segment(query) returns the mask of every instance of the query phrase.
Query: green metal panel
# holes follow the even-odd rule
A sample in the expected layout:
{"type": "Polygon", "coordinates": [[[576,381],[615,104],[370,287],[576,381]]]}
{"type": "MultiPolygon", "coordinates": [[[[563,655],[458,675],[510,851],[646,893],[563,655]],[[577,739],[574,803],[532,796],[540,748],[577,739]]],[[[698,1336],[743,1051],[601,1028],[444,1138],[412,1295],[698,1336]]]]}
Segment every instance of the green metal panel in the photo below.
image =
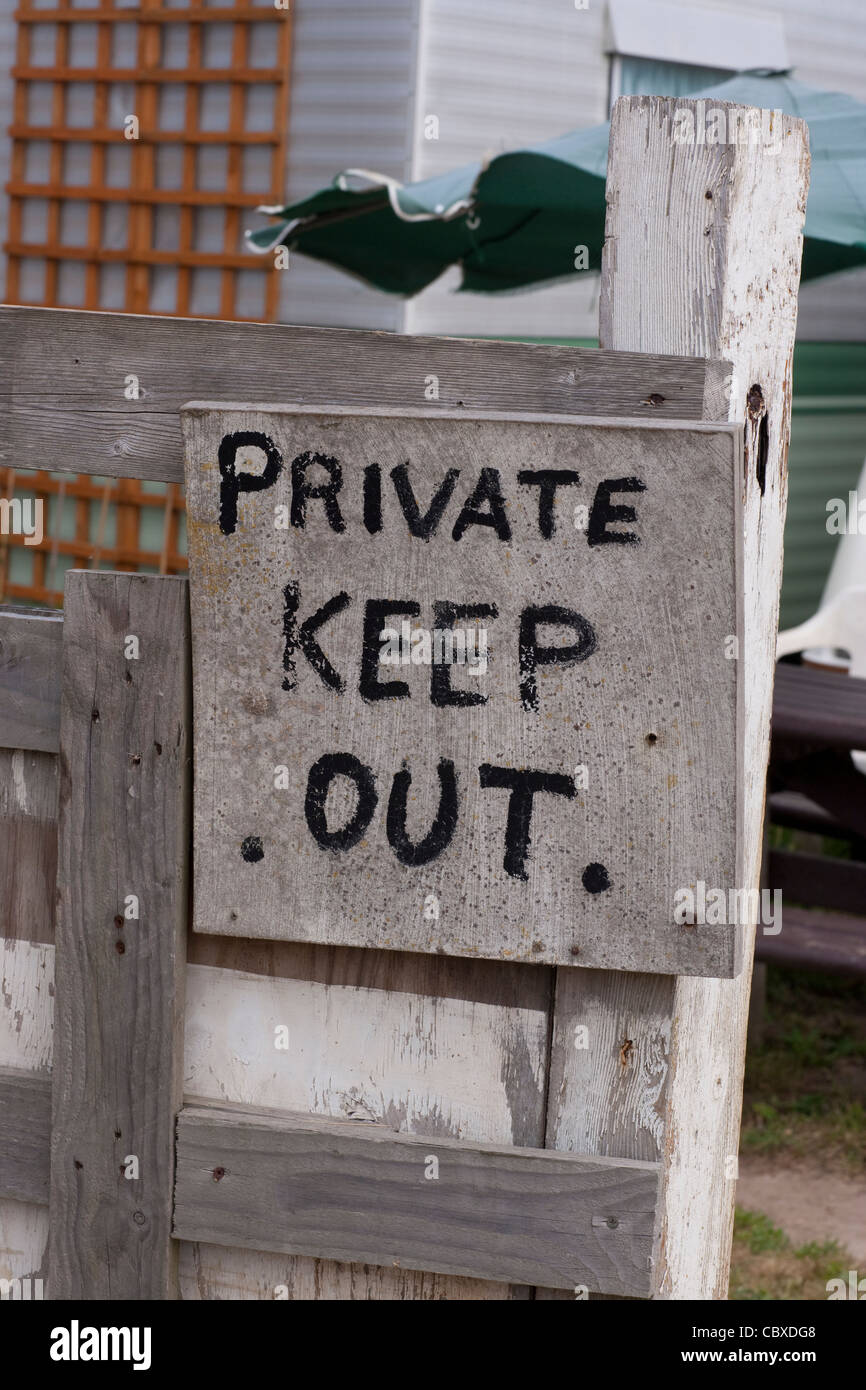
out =
{"type": "Polygon", "coordinates": [[[856,487],[866,453],[866,343],[801,343],[795,348],[792,428],[789,458],[789,494],[780,621],[781,628],[791,627],[811,616],[818,606],[839,538],[827,533],[827,503],[834,498],[847,499],[848,492],[856,487]]]}

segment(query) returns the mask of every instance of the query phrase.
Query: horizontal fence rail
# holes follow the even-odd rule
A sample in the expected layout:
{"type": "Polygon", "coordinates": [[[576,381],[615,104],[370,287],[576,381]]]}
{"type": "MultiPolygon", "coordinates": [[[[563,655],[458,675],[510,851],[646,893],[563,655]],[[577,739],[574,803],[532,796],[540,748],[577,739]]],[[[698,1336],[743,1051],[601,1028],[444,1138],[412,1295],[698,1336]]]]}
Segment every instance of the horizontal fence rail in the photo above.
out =
{"type": "Polygon", "coordinates": [[[680,420],[725,420],[727,364],[703,359],[329,329],[10,307],[0,311],[0,454],[20,468],[183,483],[183,459],[179,409],[189,399],[246,400],[267,404],[406,406],[410,402],[448,409],[482,409],[680,420]],[[137,399],[131,399],[128,377],[134,379],[137,399]]]}
{"type": "Polygon", "coordinates": [[[240,1108],[187,1107],[179,1115],[174,1235],[183,1239],[318,1256],[356,1263],[379,1264],[565,1289],[582,1285],[599,1292],[646,1297],[649,1291],[650,1258],[659,1169],[657,1163],[596,1158],[395,1133],[381,1126],[301,1115],[255,1113],[240,1108]]]}
{"type": "MultiPolygon", "coordinates": [[[[596,1158],[403,1134],[376,1124],[190,1103],[179,1112],[177,1131],[177,1164],[173,1237],[177,1239],[453,1274],[560,1289],[586,1288],[603,1293],[646,1297],[649,1290],[651,1247],[659,1168],[657,1163],[596,1158]]],[[[0,1070],[0,1196],[45,1205],[49,1198],[51,1077],[5,1069],[0,1070]]]]}
{"type": "Polygon", "coordinates": [[[0,1190],[0,1198],[47,1205],[49,1197],[51,1119],[51,1078],[49,1074],[0,1068],[0,1190]]]}

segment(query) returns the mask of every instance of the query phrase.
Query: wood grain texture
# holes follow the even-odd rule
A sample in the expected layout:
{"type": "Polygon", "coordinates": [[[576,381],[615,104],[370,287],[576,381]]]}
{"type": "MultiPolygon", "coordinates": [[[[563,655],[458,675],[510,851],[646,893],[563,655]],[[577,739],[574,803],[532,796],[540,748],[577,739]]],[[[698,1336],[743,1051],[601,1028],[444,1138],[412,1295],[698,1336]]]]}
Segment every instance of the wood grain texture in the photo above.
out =
{"type": "Polygon", "coordinates": [[[380,333],[9,307],[0,309],[0,458],[18,467],[179,482],[184,479],[178,409],[188,399],[249,400],[270,404],[424,406],[430,378],[436,377],[442,409],[500,409],[677,419],[703,419],[707,401],[719,410],[725,365],[557,347],[392,335],[380,333]],[[135,373],[143,392],[138,402],[124,399],[124,380],[135,373]]]}
{"type": "Polygon", "coordinates": [[[47,1204],[19,1201],[12,1199],[0,1199],[0,1278],[22,1280],[19,1291],[26,1298],[27,1288],[23,1281],[30,1279],[30,1297],[34,1299],[51,1297],[47,1278],[47,1255],[49,1212],[47,1204]]]}
{"type": "Polygon", "coordinates": [[[175,1118],[181,1095],[184,943],[186,931],[190,738],[187,584],[182,579],[73,572],[67,577],[62,701],[57,944],[51,1174],[51,1269],[53,1297],[141,1299],[174,1297],[176,1253],[169,1237],[175,1118]],[[139,659],[127,660],[124,639],[132,633],[139,639],[139,659]],[[123,1165],[133,1154],[138,1160],[138,1179],[125,1177],[123,1165]],[[139,917],[126,918],[129,894],[139,897],[139,917]]]}
{"type": "MultiPolygon", "coordinates": [[[[768,881],[771,889],[781,891],[783,899],[830,909],[844,913],[866,913],[866,864],[855,860],[837,859],[824,855],[772,849],[768,856],[768,881]]],[[[784,916],[782,930],[784,934],[784,916]]]]}
{"type": "Polygon", "coordinates": [[[346,1263],[179,1240],[179,1272],[180,1296],[185,1301],[236,1300],[317,1301],[469,1301],[528,1300],[529,1287],[383,1266],[346,1263]]]}
{"type": "MultiPolygon", "coordinates": [[[[495,1133],[498,1143],[540,1147],[543,1126],[550,977],[549,968],[383,952],[192,936],[190,950],[222,964],[189,964],[186,971],[184,1073],[186,1092],[212,1100],[300,1110],[373,1121],[417,1135],[469,1137],[495,1133]],[[275,1049],[275,1028],[288,1027],[288,1049],[275,1049]]],[[[271,1256],[252,1250],[180,1242],[181,1298],[273,1298],[278,1285],[291,1298],[351,1298],[412,1300],[527,1298],[529,1288],[391,1268],[355,1266],[300,1256],[271,1256]]],[[[54,948],[22,942],[6,944],[2,958],[3,994],[0,1011],[0,1067],[49,1068],[52,1056],[54,948]]],[[[22,1225],[34,1250],[44,1245],[42,1213],[18,1203],[8,1240],[22,1225]]],[[[4,1251],[0,1210],[0,1262],[13,1259],[16,1247],[4,1251]]]]}
{"type": "Polygon", "coordinates": [[[50,1068],[53,1044],[54,984],[54,945],[0,938],[0,980],[2,984],[0,995],[0,1065],[18,1070],[40,1072],[50,1068]]]}
{"type": "Polygon", "coordinates": [[[772,725],[773,738],[812,743],[847,750],[866,746],[866,681],[843,673],[823,671],[781,662],[776,669],[772,725]]]}
{"type": "Polygon", "coordinates": [[[646,1293],[658,1173],[657,1164],[594,1160],[521,1149],[396,1134],[381,1127],[287,1115],[189,1107],[179,1115],[175,1232],[181,1238],[229,1244],[239,1240],[270,1251],[303,1252],[349,1261],[566,1288],[588,1283],[605,1293],[646,1293]]]}
{"type": "MultiPolygon", "coordinates": [[[[550,968],[403,953],[199,936],[190,939],[190,953],[199,963],[188,966],[185,1039],[185,1086],[187,1093],[262,1107],[270,1106],[381,1123],[432,1140],[448,1137],[541,1148],[543,1141],[548,1017],[551,985],[550,968]],[[275,1048],[275,1028],[288,1027],[287,1049],[275,1048]]],[[[218,1296],[273,1297],[274,1285],[285,1285],[291,1298],[422,1299],[526,1299],[528,1286],[464,1280],[407,1269],[355,1266],[301,1255],[276,1257],[241,1249],[230,1252],[209,1243],[181,1244],[182,1297],[218,1296]]]]}
{"type": "MultiPolygon", "coordinates": [[[[306,947],[270,942],[249,942],[196,938],[196,952],[205,947],[220,952],[220,959],[238,968],[244,959],[250,968],[276,974],[298,972],[300,977],[312,972],[344,981],[347,987],[352,986],[353,972],[357,970],[360,979],[384,981],[393,978],[393,972],[399,972],[404,986],[420,995],[438,990],[441,979],[442,960],[404,956],[396,952],[359,952],[346,949],[306,947]],[[368,958],[362,966],[360,958],[368,958]]],[[[316,1297],[430,1297],[431,1277],[407,1272],[403,1276],[398,1272],[388,1272],[385,1281],[389,1288],[384,1292],[384,1277],[381,1270],[346,1266],[299,1257],[287,1257],[291,1264],[295,1290],[309,1291],[316,1297]]],[[[113,345],[107,345],[105,334],[118,319],[114,315],[100,319],[99,331],[92,335],[92,342],[103,366],[103,375],[96,371],[96,382],[87,388],[82,385],[82,396],[88,396],[91,410],[103,411],[107,397],[106,384],[114,384],[126,355],[115,339],[113,345]]],[[[465,371],[464,379],[488,382],[488,392],[482,391],[473,399],[483,407],[498,403],[507,406],[522,399],[520,393],[523,389],[518,379],[508,379],[502,376],[503,360],[500,356],[495,367],[465,371]]],[[[388,370],[382,372],[381,359],[368,376],[363,352],[359,352],[353,369],[343,363],[342,399],[356,388],[358,381],[367,382],[367,395],[358,402],[372,404],[382,399],[382,389],[390,389],[396,363],[389,363],[388,370]]],[[[220,1247],[183,1245],[187,1265],[196,1269],[196,1289],[218,1289],[226,1268],[225,1253],[220,1247]]],[[[495,966],[498,977],[488,972],[482,980],[477,979],[485,962],[455,962],[457,973],[466,972],[468,992],[475,986],[494,991],[498,980],[509,994],[522,990],[529,967],[495,966]]],[[[174,389],[178,376],[178,360],[168,355],[167,338],[180,334],[177,320],[160,324],[164,347],[150,354],[150,362],[164,382],[167,377],[177,403],[194,393],[210,393],[197,382],[188,389],[174,389]],[[171,367],[164,371],[165,360],[171,367]]],[[[243,1263],[243,1252],[235,1251],[228,1278],[233,1287],[256,1291],[261,1285],[261,1266],[267,1257],[249,1257],[249,1264],[243,1263]]],[[[55,420],[50,436],[57,445],[53,457],[62,456],[71,426],[81,432],[81,418],[72,418],[72,402],[78,394],[78,384],[74,384],[68,396],[64,423],[59,429],[55,420]]],[[[424,361],[415,361],[408,379],[402,377],[402,391],[395,391],[395,404],[406,404],[418,399],[421,389],[415,377],[424,378],[424,361]]],[[[538,1126],[538,1116],[517,1106],[518,1118],[525,1134],[523,1144],[541,1144],[543,1124],[538,1126]]],[[[466,1285],[462,1280],[433,1275],[438,1297],[466,1297],[466,1285]]],[[[175,439],[173,458],[179,463],[178,433],[172,413],[174,406],[170,397],[165,412],[167,423],[154,420],[157,430],[165,430],[164,438],[175,439]]],[[[507,1033],[502,1031],[502,1068],[515,1075],[518,1056],[507,1033]]],[[[630,404],[611,401],[602,389],[594,394],[602,403],[602,413],[630,414],[630,404]]],[[[477,1121],[477,1137],[497,1137],[495,1116],[480,1112],[477,1121]]],[[[455,404],[464,381],[456,385],[445,376],[445,388],[441,393],[443,402],[455,404]]],[[[471,1056],[452,1060],[453,1075],[458,1085],[462,1073],[471,1071],[471,1056]]],[[[29,421],[28,428],[37,428],[42,417],[34,399],[25,414],[29,421]]],[[[274,400],[285,399],[283,384],[287,376],[282,367],[274,386],[274,400]]],[[[489,1297],[502,1297],[507,1293],[503,1284],[483,1284],[489,1297]]],[[[90,437],[90,445],[104,450],[104,436],[97,427],[90,437]]],[[[29,369],[44,371],[44,363],[39,367],[39,349],[34,348],[29,369]]],[[[326,1044],[322,1050],[322,1069],[327,1069],[332,1044],[326,1044]]],[[[683,403],[677,403],[670,412],[681,418],[688,413],[683,403]]],[[[425,1049],[425,1055],[435,1054],[437,1044],[432,1036],[425,1049]]],[[[527,409],[544,405],[541,399],[524,399],[527,409]]],[[[411,342],[400,345],[404,360],[409,361],[411,342]]],[[[154,403],[151,398],[134,408],[153,411],[154,403]]],[[[122,457],[122,438],[118,438],[119,431],[113,433],[113,442],[118,443],[118,456],[122,457]]],[[[73,362],[75,352],[67,348],[64,360],[70,360],[70,366],[82,366],[73,362]]],[[[109,456],[100,466],[105,471],[115,471],[109,456]]],[[[381,343],[381,353],[392,339],[379,339],[370,345],[376,347],[381,343]]],[[[186,351],[181,354],[185,367],[191,355],[195,360],[198,354],[186,351]]],[[[220,325],[213,343],[221,342],[225,325],[220,325]]],[[[212,350],[201,357],[210,366],[215,356],[212,350]]],[[[256,398],[264,399],[259,387],[260,373],[257,369],[256,398]]],[[[408,1094],[413,1090],[413,1079],[402,1082],[408,1094]]],[[[435,1098],[431,1097],[431,1126],[435,1115],[435,1098]]],[[[423,345],[423,356],[430,362],[429,345],[423,345]]],[[[567,360],[575,362],[575,354],[563,349],[567,360]]],[[[118,401],[117,410],[129,411],[128,404],[118,401]]],[[[498,350],[501,345],[482,345],[482,350],[498,350]]],[[[18,385],[25,389],[27,373],[23,373],[18,385]]],[[[136,471],[136,459],[128,462],[128,471],[136,471]]],[[[357,341],[357,335],[341,334],[340,338],[357,341]]],[[[538,969],[538,977],[549,977],[548,970],[538,969]]],[[[510,1138],[510,1127],[499,1140],[506,1141],[510,1138]]],[[[645,412],[665,407],[638,407],[645,412]]],[[[232,381],[238,381],[238,374],[232,367],[232,381]]],[[[43,323],[47,311],[40,311],[39,317],[43,323]]],[[[506,352],[519,352],[513,345],[506,352]]],[[[142,327],[142,321],[136,321],[136,327],[142,327]]],[[[188,325],[190,331],[200,325],[188,325]]],[[[456,346],[452,344],[447,346],[449,352],[456,346]]],[[[146,434],[143,427],[138,438],[146,434]]],[[[714,389],[719,396],[719,383],[714,389]]],[[[179,474],[179,467],[174,472],[174,478],[179,474]]],[[[46,334],[40,340],[44,346],[46,334]]],[[[44,408],[44,400],[40,400],[40,407],[44,408]]]]}
{"type": "Polygon", "coordinates": [[[47,616],[0,608],[0,747],[25,750],[54,751],[57,747],[60,713],[59,688],[56,678],[62,640],[62,621],[59,615],[47,616]]]}
{"type": "MultiPolygon", "coordinates": [[[[432,1136],[448,1135],[541,1147],[544,1127],[545,1060],[551,973],[547,968],[289,943],[191,936],[186,1009],[186,1077],[196,1092],[218,1099],[309,1108],[336,1115],[358,1114],[432,1136]],[[293,1048],[288,1054],[274,1051],[273,1026],[289,1022],[293,1048]]],[[[273,1285],[286,1286],[292,1298],[475,1299],[526,1298],[527,1287],[289,1256],[181,1242],[182,1297],[271,1297],[273,1285]]],[[[51,1066],[54,947],[28,944],[26,921],[20,920],[25,940],[4,946],[0,1033],[0,1063],[18,1067],[51,1066]]],[[[25,805],[33,805],[32,762],[53,778],[56,758],[38,754],[7,754],[11,763],[24,757],[25,805]]],[[[35,1248],[45,1239],[38,1207],[25,1222],[35,1248]]],[[[43,863],[42,878],[46,903],[50,905],[54,876],[43,863]]],[[[9,1238],[14,1239],[27,1209],[16,1203],[9,1238]]],[[[45,804],[46,834],[55,835],[51,802],[45,804]]],[[[53,941],[54,923],[46,918],[44,936],[53,941]]]]}
{"type": "Polygon", "coordinates": [[[47,1073],[33,1073],[0,1067],[0,1198],[44,1205],[48,1203],[51,1114],[51,1080],[47,1073]]]}
{"type": "MultiPolygon", "coordinates": [[[[619,100],[613,114],[607,189],[608,208],[600,313],[600,338],[605,347],[651,352],[674,351],[730,360],[729,419],[744,427],[744,639],[743,782],[737,886],[758,887],[787,483],[786,461],[790,426],[791,374],[809,161],[807,129],[801,120],[773,113],[773,148],[758,143],[677,145],[671,136],[674,111],[698,106],[685,98],[630,97],[619,100]]],[[[725,1298],[727,1289],[749,993],[754,932],[745,932],[745,967],[737,980],[677,979],[671,1006],[671,1043],[666,1100],[660,1218],[653,1276],[654,1297],[725,1298]]],[[[622,1007],[618,986],[611,976],[611,1008],[622,1007]]],[[[624,1140],[618,1153],[629,1156],[633,1146],[624,1140]]]]}
{"type": "MultiPolygon", "coordinates": [[[[737,967],[736,924],[685,928],[674,920],[675,894],[686,885],[729,883],[736,849],[737,664],[727,654],[738,628],[737,569],[739,433],[728,426],[624,422],[480,412],[312,412],[193,404],[185,409],[196,735],[196,931],[567,964],[687,973],[730,975],[737,967]],[[438,602],[488,610],[480,625],[491,647],[483,672],[452,667],[447,702],[436,692],[436,664],[379,665],[380,627],[397,629],[414,602],[422,634],[436,629],[438,602]],[[314,838],[308,807],[310,769],[336,754],[368,769],[380,804],[348,850],[327,852],[314,838]],[[218,523],[225,490],[215,461],[226,437],[266,440],[284,464],[271,484],[242,498],[229,534],[218,523]],[[516,867],[505,856],[508,788],[485,789],[482,771],[489,765],[556,776],[568,795],[538,794],[531,809],[530,842],[516,867]],[[457,786],[447,844],[415,863],[398,857],[391,829],[392,778],[411,775],[404,830],[413,847],[422,843],[445,803],[436,770],[452,767],[457,786]],[[288,678],[284,585],[289,575],[298,588],[296,627],[341,595],[345,610],[315,633],[344,688],[331,690],[298,646],[288,678]],[[274,530],[275,509],[296,515],[295,460],[326,457],[341,468],[338,527],[311,500],[305,522],[274,530]],[[531,702],[525,691],[524,622],[528,612],[539,613],[540,642],[574,649],[576,631],[556,614],[572,612],[591,634],[585,661],[537,668],[531,702]],[[404,462],[423,511],[449,485],[454,492],[434,535],[412,535],[388,475],[404,462]],[[460,536],[458,520],[473,503],[483,466],[498,477],[507,536],[480,525],[460,536]],[[608,480],[629,521],[630,544],[592,544],[596,501],[608,480]],[[522,482],[529,461],[533,478],[567,465],[578,480],[558,494],[549,535],[541,524],[538,489],[522,482]],[[371,537],[362,520],[362,482],[370,466],[382,474],[381,528],[371,537]],[[401,614],[376,622],[372,636],[375,692],[363,667],[365,605],[390,600],[401,614]],[[592,509],[588,532],[572,522],[576,503],[592,509]]],[[[354,800],[332,794],[327,828],[332,832],[355,814],[354,800]]],[[[236,463],[237,473],[260,474],[264,456],[236,463]]]]}
{"type": "MultiPolygon", "coordinates": [[[[57,757],[50,753],[14,750],[0,749],[0,929],[0,939],[52,943],[54,936],[55,888],[57,850],[56,829],[58,794],[57,757]]],[[[59,677],[59,650],[55,674],[59,677]]],[[[59,693],[58,679],[51,681],[59,693]]]]}
{"type": "Polygon", "coordinates": [[[777,935],[765,935],[759,931],[756,940],[756,961],[789,968],[824,971],[828,973],[866,977],[866,918],[863,914],[866,900],[862,894],[858,906],[861,915],[852,916],[836,911],[827,911],[820,908],[784,907],[783,930],[777,935]]]}
{"type": "Polygon", "coordinates": [[[543,1108],[546,1073],[548,970],[524,966],[522,988],[512,979],[517,967],[480,961],[461,983],[461,995],[451,992],[446,971],[438,971],[437,990],[418,996],[410,956],[395,956],[392,972],[359,969],[350,983],[257,975],[190,964],[187,973],[184,1085],[187,1093],[215,1100],[377,1122],[404,1133],[473,1138],[488,1128],[502,1137],[497,1142],[533,1146],[543,1108]]]}
{"type": "Polygon", "coordinates": [[[670,1015],[673,981],[668,977],[621,972],[615,973],[580,968],[557,971],[549,1093],[548,1136],[557,1142],[550,1146],[585,1155],[621,1156],[626,1149],[631,1157],[655,1162],[663,1153],[665,1088],[671,1028],[670,1015]]]}

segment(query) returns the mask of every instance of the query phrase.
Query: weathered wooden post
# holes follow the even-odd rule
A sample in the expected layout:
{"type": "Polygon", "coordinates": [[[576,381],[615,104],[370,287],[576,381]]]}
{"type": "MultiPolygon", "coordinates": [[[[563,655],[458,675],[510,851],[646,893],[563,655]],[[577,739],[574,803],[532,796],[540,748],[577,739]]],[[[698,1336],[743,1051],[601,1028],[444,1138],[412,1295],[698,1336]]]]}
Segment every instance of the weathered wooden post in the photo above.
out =
{"type": "MultiPolygon", "coordinates": [[[[601,347],[710,356],[730,361],[729,419],[744,427],[743,538],[745,740],[737,885],[758,887],[787,481],[792,365],[809,162],[805,122],[780,113],[759,112],[722,103],[631,96],[617,102],[612,123],[607,190],[608,211],[600,313],[601,347]]],[[[659,1151],[663,1165],[662,1200],[654,1281],[657,1295],[678,1298],[725,1298],[727,1288],[754,930],[742,972],[736,980],[686,979],[659,981],[656,1001],[658,1034],[670,1037],[669,1079],[659,1151]]],[[[625,1024],[646,994],[650,981],[640,979],[624,990],[623,980],[610,975],[601,990],[606,1009],[625,1024]]],[[[611,1153],[635,1155],[634,1135],[617,1125],[611,1153]]]]}
{"type": "Polygon", "coordinates": [[[50,1285],[52,1298],[166,1299],[176,1297],[177,1248],[171,1237],[175,1115],[182,1099],[184,965],[186,956],[189,750],[188,700],[189,648],[187,582],[182,578],[76,572],[67,577],[61,724],[56,994],[55,998],[50,1211],[50,1285]]]}

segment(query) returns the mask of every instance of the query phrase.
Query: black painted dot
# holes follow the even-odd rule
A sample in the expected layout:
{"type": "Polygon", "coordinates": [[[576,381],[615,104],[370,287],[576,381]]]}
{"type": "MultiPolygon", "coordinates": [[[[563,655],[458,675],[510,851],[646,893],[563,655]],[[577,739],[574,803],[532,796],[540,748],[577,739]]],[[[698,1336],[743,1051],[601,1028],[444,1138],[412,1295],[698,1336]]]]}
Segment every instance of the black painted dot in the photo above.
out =
{"type": "Polygon", "coordinates": [[[591,863],[583,870],[582,879],[583,885],[587,892],[595,894],[605,891],[611,887],[609,876],[605,866],[599,863],[591,863]]]}
{"type": "Polygon", "coordinates": [[[253,863],[261,861],[265,855],[261,838],[256,836],[249,836],[244,839],[241,848],[241,854],[243,859],[248,862],[253,863]]]}

